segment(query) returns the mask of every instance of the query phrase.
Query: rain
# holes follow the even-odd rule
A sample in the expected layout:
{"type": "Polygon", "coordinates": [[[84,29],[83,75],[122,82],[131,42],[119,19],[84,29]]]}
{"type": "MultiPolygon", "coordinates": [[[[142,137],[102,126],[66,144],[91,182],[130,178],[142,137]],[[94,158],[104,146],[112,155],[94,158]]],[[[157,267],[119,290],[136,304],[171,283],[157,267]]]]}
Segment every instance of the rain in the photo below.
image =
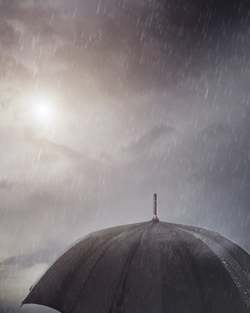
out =
{"type": "Polygon", "coordinates": [[[0,210],[0,313],[32,312],[50,313],[52,309],[29,304],[19,309],[20,302],[27,296],[30,287],[46,270],[68,245],[91,232],[115,226],[151,221],[153,215],[153,194],[158,194],[158,216],[160,221],[200,227],[217,232],[250,253],[250,138],[249,46],[250,26],[249,21],[250,1],[169,0],[0,0],[0,210]]]}

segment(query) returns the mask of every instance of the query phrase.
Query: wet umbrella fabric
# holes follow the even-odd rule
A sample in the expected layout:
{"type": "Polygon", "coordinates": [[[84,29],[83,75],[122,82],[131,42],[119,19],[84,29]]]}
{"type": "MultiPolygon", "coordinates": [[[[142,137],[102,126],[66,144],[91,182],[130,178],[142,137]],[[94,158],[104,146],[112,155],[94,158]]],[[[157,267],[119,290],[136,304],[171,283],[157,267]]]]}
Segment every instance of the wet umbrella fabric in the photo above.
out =
{"type": "Polygon", "coordinates": [[[79,240],[57,259],[33,288],[22,304],[33,303],[48,306],[64,313],[114,313],[118,312],[131,313],[250,313],[250,255],[233,243],[216,233],[199,228],[162,222],[153,220],[148,222],[111,228],[93,233],[79,240]]]}

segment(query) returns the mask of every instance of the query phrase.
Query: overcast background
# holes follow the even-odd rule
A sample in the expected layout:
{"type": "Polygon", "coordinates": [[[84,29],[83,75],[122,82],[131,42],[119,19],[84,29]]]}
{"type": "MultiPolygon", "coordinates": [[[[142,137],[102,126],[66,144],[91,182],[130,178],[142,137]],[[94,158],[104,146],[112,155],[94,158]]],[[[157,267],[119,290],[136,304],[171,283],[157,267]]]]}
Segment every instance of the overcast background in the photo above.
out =
{"type": "Polygon", "coordinates": [[[17,308],[27,294],[29,288],[62,250],[76,239],[92,231],[112,226],[150,220],[152,216],[153,193],[158,193],[159,220],[198,226],[217,231],[250,252],[250,76],[250,1],[170,0],[0,0],[0,276],[0,313],[53,312],[43,307],[26,305],[21,309],[17,308]]]}

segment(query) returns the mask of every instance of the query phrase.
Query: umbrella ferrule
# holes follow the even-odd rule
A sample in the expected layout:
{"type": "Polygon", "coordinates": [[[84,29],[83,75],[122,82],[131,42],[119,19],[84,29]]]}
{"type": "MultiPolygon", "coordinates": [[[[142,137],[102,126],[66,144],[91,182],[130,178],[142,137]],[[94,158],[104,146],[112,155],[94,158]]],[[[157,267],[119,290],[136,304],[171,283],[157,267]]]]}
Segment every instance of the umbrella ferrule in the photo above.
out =
{"type": "Polygon", "coordinates": [[[153,207],[153,220],[158,220],[157,213],[157,194],[154,194],[153,207]]]}

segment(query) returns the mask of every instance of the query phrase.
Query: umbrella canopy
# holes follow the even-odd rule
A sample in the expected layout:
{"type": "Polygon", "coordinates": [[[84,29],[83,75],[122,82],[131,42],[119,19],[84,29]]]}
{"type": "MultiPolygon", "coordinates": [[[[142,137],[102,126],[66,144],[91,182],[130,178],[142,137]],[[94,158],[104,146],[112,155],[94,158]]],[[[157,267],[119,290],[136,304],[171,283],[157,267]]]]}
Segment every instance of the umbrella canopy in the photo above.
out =
{"type": "Polygon", "coordinates": [[[77,241],[64,252],[47,271],[32,289],[22,304],[33,303],[48,306],[64,313],[137,313],[231,313],[250,313],[250,255],[235,244],[214,232],[195,227],[162,222],[159,221],[155,213],[154,219],[148,222],[105,229],[91,234],[77,241]]]}

